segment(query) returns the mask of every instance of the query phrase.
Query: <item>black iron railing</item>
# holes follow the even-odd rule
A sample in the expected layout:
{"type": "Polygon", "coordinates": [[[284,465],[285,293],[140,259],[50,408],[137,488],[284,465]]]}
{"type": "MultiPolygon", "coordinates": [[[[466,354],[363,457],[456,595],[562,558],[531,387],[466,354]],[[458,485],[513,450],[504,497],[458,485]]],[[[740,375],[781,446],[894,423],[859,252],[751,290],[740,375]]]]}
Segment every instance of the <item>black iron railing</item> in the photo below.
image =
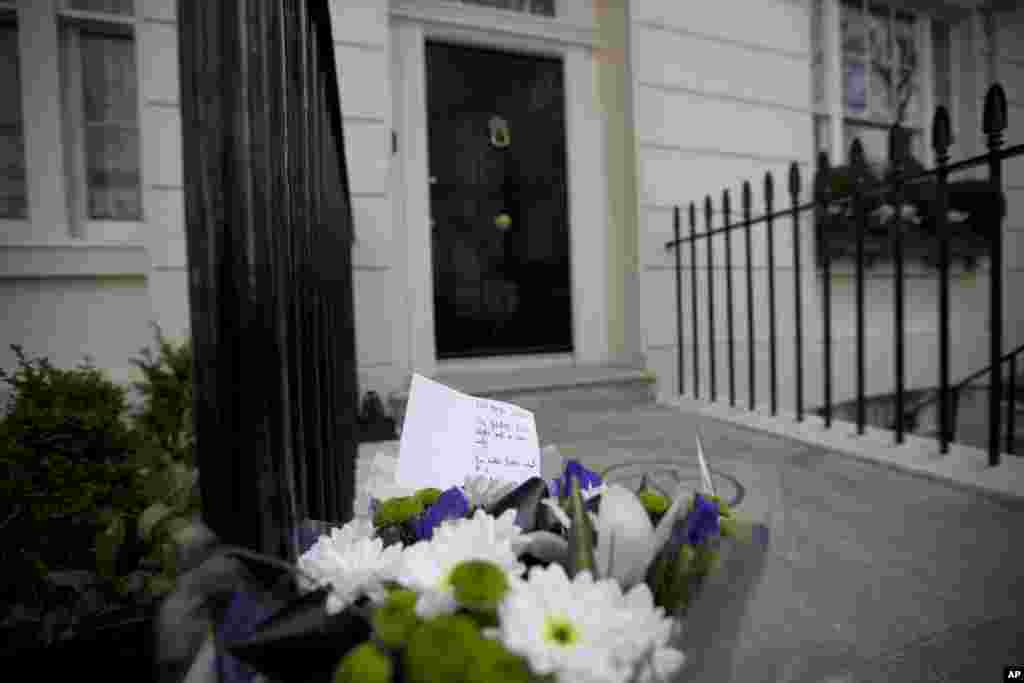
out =
{"type": "Polygon", "coordinates": [[[298,522],[307,518],[343,523],[352,517],[356,447],[357,386],[351,264],[353,227],[330,13],[327,0],[245,2],[235,1],[178,0],[185,206],[195,378],[194,410],[204,521],[227,543],[295,560],[298,522]]]}
{"type": "MultiPolygon", "coordinates": [[[[999,364],[1000,372],[994,374],[1006,377],[1005,406],[1005,415],[1006,423],[1004,452],[1016,456],[1016,420],[1017,404],[1024,400],[1024,386],[1018,386],[1018,368],[1024,371],[1024,365],[1017,365],[1024,361],[1020,358],[1024,353],[1023,344],[1003,356],[999,364]]],[[[967,376],[949,388],[947,405],[951,415],[944,426],[950,430],[946,441],[956,441],[962,393],[967,390],[976,381],[992,374],[993,366],[990,365],[967,376]]],[[[914,405],[905,413],[902,421],[908,429],[920,423],[923,411],[941,401],[941,391],[934,394],[914,405]]]]}
{"type": "MultiPolygon", "coordinates": [[[[735,355],[733,309],[731,232],[742,227],[745,236],[746,268],[749,410],[755,409],[755,323],[751,228],[765,225],[768,255],[767,272],[770,411],[778,415],[778,396],[774,221],[788,219],[792,228],[795,296],[794,344],[795,350],[795,410],[798,421],[804,419],[804,330],[802,314],[802,267],[800,215],[813,211],[822,284],[823,368],[823,416],[827,427],[833,423],[833,324],[832,271],[834,260],[849,252],[855,262],[855,370],[858,434],[864,434],[866,423],[866,362],[865,275],[868,259],[881,251],[891,256],[893,264],[894,390],[898,416],[906,413],[905,252],[910,231],[902,216],[904,203],[919,208],[924,218],[913,226],[936,262],[939,289],[938,370],[941,451],[946,453],[952,436],[950,403],[956,395],[950,387],[950,270],[952,233],[947,211],[963,207],[961,187],[951,189],[950,174],[987,166],[988,180],[966,182],[980,200],[969,220],[990,259],[990,367],[1000,367],[1003,357],[1003,259],[1002,226],[1004,215],[1002,168],[1004,160],[1024,154],[1024,145],[1003,147],[1003,133],[1007,124],[1007,105],[1003,88],[995,83],[986,94],[983,122],[987,153],[950,164],[948,150],[952,140],[948,110],[940,106],[933,117],[932,140],[937,162],[933,169],[923,169],[906,153],[906,132],[896,124],[890,131],[890,169],[880,182],[869,173],[860,139],[852,142],[848,169],[831,169],[826,155],[819,154],[812,201],[800,203],[801,177],[796,161],[789,166],[789,209],[775,210],[771,172],[764,175],[764,215],[751,220],[750,183],[743,184],[743,221],[732,224],[728,190],[721,196],[722,227],[714,228],[711,196],[704,197],[704,232],[697,233],[696,205],[689,203],[689,236],[683,236],[680,207],[674,209],[674,239],[666,243],[666,249],[676,249],[676,297],[679,395],[685,394],[684,376],[683,273],[683,244],[690,244],[692,315],[691,329],[693,398],[699,398],[700,338],[697,287],[697,241],[707,241],[707,352],[710,401],[717,401],[715,342],[715,300],[712,237],[725,236],[725,293],[729,403],[735,405],[735,355]],[[852,249],[844,253],[837,236],[852,233],[852,249]],[[883,204],[897,207],[891,216],[878,220],[878,209],[883,204]]],[[[994,372],[989,387],[989,463],[999,464],[1001,425],[1000,407],[1004,393],[1001,372],[994,372]]],[[[897,421],[895,440],[902,444],[906,435],[902,419],[897,421]]]]}

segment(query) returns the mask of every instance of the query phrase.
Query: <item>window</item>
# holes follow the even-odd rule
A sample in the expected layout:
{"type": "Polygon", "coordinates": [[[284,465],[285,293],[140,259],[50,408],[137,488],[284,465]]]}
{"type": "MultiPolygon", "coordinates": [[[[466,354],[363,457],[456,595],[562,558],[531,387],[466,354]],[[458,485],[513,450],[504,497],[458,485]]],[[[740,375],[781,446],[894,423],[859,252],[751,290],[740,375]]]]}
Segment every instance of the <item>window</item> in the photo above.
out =
{"type": "Polygon", "coordinates": [[[27,218],[27,191],[25,165],[23,123],[21,96],[20,63],[18,47],[18,34],[15,13],[7,11],[0,11],[0,88],[10,96],[0,98],[0,218],[27,218]]]}
{"type": "Polygon", "coordinates": [[[141,219],[141,188],[138,90],[132,0],[69,0],[60,18],[60,31],[64,122],[67,146],[65,151],[69,178],[68,206],[75,233],[82,235],[81,223],[86,220],[137,221],[141,219]]]}
{"type": "Polygon", "coordinates": [[[860,138],[869,162],[883,164],[888,156],[888,128],[897,122],[909,132],[910,152],[919,160],[924,159],[926,136],[934,106],[950,103],[950,36],[948,23],[863,0],[824,0],[816,5],[814,33],[815,46],[814,67],[815,72],[816,134],[818,149],[830,151],[833,163],[842,163],[854,138],[860,138]],[[838,71],[839,84],[830,83],[826,65],[834,59],[839,68],[831,72],[834,80],[838,71]],[[843,150],[837,155],[830,147],[837,138],[842,141],[843,150]],[[825,94],[837,86],[840,95],[829,100],[825,94]],[[832,12],[838,12],[838,22],[829,21],[832,12]],[[835,125],[840,126],[841,136],[833,133],[835,125]]]}
{"type": "Polygon", "coordinates": [[[495,8],[551,17],[555,16],[555,0],[461,0],[463,3],[495,8]]]}

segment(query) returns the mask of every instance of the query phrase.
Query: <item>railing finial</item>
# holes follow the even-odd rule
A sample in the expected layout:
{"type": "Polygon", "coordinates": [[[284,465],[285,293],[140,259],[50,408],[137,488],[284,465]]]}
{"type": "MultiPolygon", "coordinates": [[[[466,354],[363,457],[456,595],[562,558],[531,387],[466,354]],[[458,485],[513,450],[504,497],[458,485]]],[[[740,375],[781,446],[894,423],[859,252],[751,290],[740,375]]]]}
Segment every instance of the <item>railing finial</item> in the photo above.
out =
{"type": "Polygon", "coordinates": [[[933,148],[939,160],[948,158],[948,149],[953,140],[952,136],[950,116],[948,110],[944,105],[940,105],[936,110],[933,118],[932,127],[932,142],[933,148]]]}
{"type": "Polygon", "coordinates": [[[741,195],[742,206],[747,215],[749,220],[749,212],[752,206],[751,187],[748,180],[744,180],[742,186],[742,197],[741,195]]]}
{"type": "Polygon", "coordinates": [[[771,172],[767,171],[766,170],[764,178],[764,194],[766,203],[770,204],[773,202],[774,194],[774,184],[771,172]]]}
{"type": "Polygon", "coordinates": [[[830,168],[830,161],[829,156],[827,152],[823,150],[818,152],[816,162],[817,170],[827,172],[830,168]]]}
{"type": "Polygon", "coordinates": [[[731,209],[730,192],[728,188],[722,190],[722,202],[723,212],[726,220],[728,220],[731,213],[731,209]]]}
{"type": "MultiPolygon", "coordinates": [[[[788,178],[789,184],[789,192],[793,197],[799,194],[801,183],[800,171],[799,166],[796,161],[792,161],[790,165],[788,178]]],[[[828,167],[828,157],[823,151],[819,155],[819,168],[827,171],[828,167]],[[824,161],[822,166],[822,158],[824,161]]]]}
{"type": "Polygon", "coordinates": [[[712,202],[713,201],[709,193],[705,198],[704,209],[706,223],[709,227],[711,225],[712,217],[713,213],[712,202]]]}
{"type": "Polygon", "coordinates": [[[850,165],[856,168],[864,168],[866,165],[866,160],[863,145],[859,137],[854,139],[850,149],[850,165]]]}
{"type": "Polygon", "coordinates": [[[691,201],[689,204],[689,222],[691,226],[696,225],[696,211],[695,202],[691,201]]]}
{"type": "Polygon", "coordinates": [[[983,132],[991,138],[1000,138],[1007,125],[1007,102],[1004,90],[1000,83],[996,83],[989,88],[985,98],[983,120],[983,132]]]}
{"type": "Polygon", "coordinates": [[[897,169],[901,166],[905,156],[903,146],[903,135],[904,131],[898,122],[892,125],[888,131],[888,160],[892,168],[897,169]]]}

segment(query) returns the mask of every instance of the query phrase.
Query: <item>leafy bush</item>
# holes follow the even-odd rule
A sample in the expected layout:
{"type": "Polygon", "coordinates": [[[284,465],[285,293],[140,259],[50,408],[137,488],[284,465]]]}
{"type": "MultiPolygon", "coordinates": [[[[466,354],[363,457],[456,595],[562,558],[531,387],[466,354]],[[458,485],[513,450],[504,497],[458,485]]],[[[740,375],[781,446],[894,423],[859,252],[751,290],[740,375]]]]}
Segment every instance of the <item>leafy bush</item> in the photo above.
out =
{"type": "Polygon", "coordinates": [[[0,428],[0,530],[5,538],[0,558],[6,568],[0,591],[0,631],[36,631],[43,645],[74,633],[78,623],[127,605],[149,604],[172,588],[176,576],[178,547],[199,510],[198,472],[192,464],[191,397],[191,355],[188,343],[177,347],[164,339],[157,328],[158,356],[145,348],[134,362],[144,373],[144,380],[135,384],[144,399],[140,412],[129,420],[127,392],[87,362],[70,370],[55,368],[46,358],[28,360],[20,347],[13,347],[18,359],[17,370],[0,376],[13,389],[0,428]]]}
{"type": "Polygon", "coordinates": [[[138,444],[136,435],[126,420],[127,401],[126,392],[87,360],[74,369],[55,368],[47,358],[27,359],[21,346],[11,345],[18,359],[18,368],[11,374],[0,369],[0,379],[12,388],[3,429],[16,447],[27,451],[37,459],[58,454],[75,462],[106,463],[122,461],[138,444]]]}
{"type": "Polygon", "coordinates": [[[136,424],[142,436],[179,461],[193,464],[192,395],[192,358],[191,347],[188,341],[178,347],[164,338],[159,327],[154,324],[158,353],[156,358],[150,348],[141,350],[141,357],[131,362],[143,372],[145,378],[143,382],[136,382],[132,385],[142,394],[145,404],[141,412],[135,416],[136,424]]]}

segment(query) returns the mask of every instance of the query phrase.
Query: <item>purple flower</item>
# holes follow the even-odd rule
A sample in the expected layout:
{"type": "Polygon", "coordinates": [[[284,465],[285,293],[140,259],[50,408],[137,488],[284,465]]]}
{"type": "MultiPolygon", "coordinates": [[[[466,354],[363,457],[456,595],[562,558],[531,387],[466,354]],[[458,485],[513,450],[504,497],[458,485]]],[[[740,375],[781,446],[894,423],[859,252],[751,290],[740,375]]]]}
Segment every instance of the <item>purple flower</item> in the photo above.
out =
{"type": "Polygon", "coordinates": [[[562,498],[569,496],[572,490],[571,482],[574,477],[579,481],[581,490],[601,486],[602,482],[600,475],[584,467],[577,460],[571,459],[566,462],[564,472],[562,476],[551,481],[549,485],[549,490],[552,496],[562,498]]]}
{"type": "MultiPolygon", "coordinates": [[[[219,639],[225,641],[247,638],[253,634],[259,625],[273,614],[273,610],[247,591],[236,591],[222,621],[217,628],[219,639]]],[[[225,683],[249,683],[257,679],[257,671],[225,650],[217,647],[216,666],[219,680],[225,683]]]]}
{"type": "Polygon", "coordinates": [[[694,546],[704,543],[707,539],[719,533],[719,511],[718,504],[698,493],[695,495],[694,508],[686,517],[686,542],[694,546]]]}
{"type": "Polygon", "coordinates": [[[440,526],[443,521],[464,518],[469,512],[469,502],[460,488],[453,486],[442,493],[435,503],[427,508],[414,523],[415,533],[417,540],[430,540],[436,528],[440,526]]]}

